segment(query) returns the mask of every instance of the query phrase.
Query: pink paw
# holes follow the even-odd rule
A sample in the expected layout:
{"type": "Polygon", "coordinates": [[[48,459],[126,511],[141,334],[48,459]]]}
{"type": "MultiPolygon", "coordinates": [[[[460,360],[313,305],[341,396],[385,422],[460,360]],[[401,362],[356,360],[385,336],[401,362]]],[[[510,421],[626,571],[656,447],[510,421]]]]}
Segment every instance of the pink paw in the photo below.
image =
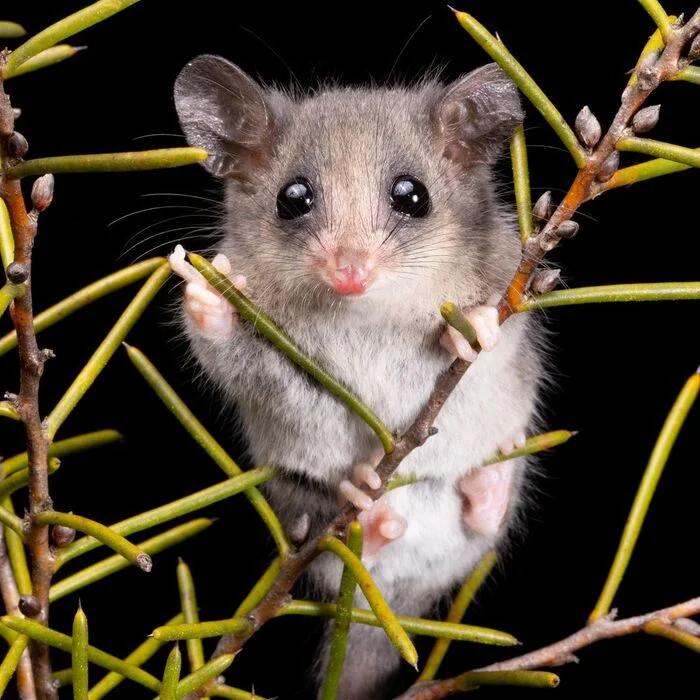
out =
{"type": "MultiPolygon", "coordinates": [[[[472,308],[463,313],[476,332],[478,342],[483,350],[488,351],[495,349],[501,335],[501,329],[499,323],[498,311],[496,307],[491,305],[480,305],[472,308]]],[[[472,363],[477,358],[477,353],[460,332],[448,325],[440,339],[440,345],[452,355],[472,363]]]]}
{"type": "Polygon", "coordinates": [[[477,468],[458,481],[458,487],[463,499],[463,520],[468,527],[479,534],[492,537],[497,535],[506,515],[509,503],[513,473],[515,461],[510,460],[477,468]]]}
{"type": "MultiPolygon", "coordinates": [[[[209,285],[202,275],[186,261],[184,248],[179,244],[168,258],[172,270],[186,281],[184,309],[202,336],[214,341],[226,340],[230,338],[237,320],[237,314],[233,306],[209,285]]],[[[231,264],[224,255],[218,254],[212,261],[213,266],[221,273],[228,276],[231,271],[231,264]]],[[[230,279],[233,285],[241,291],[245,291],[246,281],[244,276],[238,275],[230,279]]]]}
{"type": "Polygon", "coordinates": [[[395,512],[390,505],[387,497],[383,496],[375,501],[359,487],[365,484],[374,490],[381,486],[381,480],[374,468],[381,458],[380,454],[374,463],[362,463],[355,466],[352,480],[343,480],[339,487],[339,494],[342,500],[346,500],[362,511],[358,517],[358,521],[362,524],[364,532],[363,543],[363,559],[370,560],[387,544],[397,539],[403,535],[407,527],[407,521],[395,512]]]}

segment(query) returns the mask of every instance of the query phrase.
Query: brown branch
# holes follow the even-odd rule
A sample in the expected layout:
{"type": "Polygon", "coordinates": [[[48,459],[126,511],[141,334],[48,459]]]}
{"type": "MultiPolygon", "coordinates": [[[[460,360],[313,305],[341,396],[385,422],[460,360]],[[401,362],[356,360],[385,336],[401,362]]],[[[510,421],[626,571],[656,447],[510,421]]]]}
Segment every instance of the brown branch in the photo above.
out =
{"type": "MultiPolygon", "coordinates": [[[[491,664],[475,671],[493,673],[555,667],[577,660],[574,653],[599,641],[620,637],[644,631],[652,623],[652,634],[656,623],[668,624],[680,618],[685,618],[700,613],[700,597],[687,601],[670,607],[645,614],[620,620],[614,620],[614,611],[608,615],[598,619],[568,637],[548,646],[506,661],[491,664]]],[[[415,685],[395,700],[437,700],[463,691],[458,677],[439,681],[428,682],[415,685]]]]}
{"type": "MultiPolygon", "coordinates": [[[[539,231],[524,243],[520,263],[506,292],[498,304],[499,322],[504,323],[524,300],[539,263],[565,236],[563,224],[568,221],[581,205],[596,196],[598,183],[608,179],[617,168],[617,152],[614,147],[620,139],[631,134],[631,120],[652,91],[663,81],[673,76],[686,65],[680,54],[700,29],[700,9],[684,27],[673,25],[666,47],[656,61],[642,64],[637,70],[637,82],[624,91],[621,105],[609,129],[597,146],[587,150],[585,161],[563,200],[539,231]]],[[[357,509],[347,505],[320,536],[308,542],[286,559],[272,588],[260,603],[248,616],[250,627],[244,634],[230,634],[221,638],[213,656],[237,653],[249,638],[288,601],[291,589],[303,572],[319,554],[318,545],[321,538],[328,535],[340,537],[357,514],[357,509]]],[[[382,487],[375,491],[363,489],[375,499],[381,494],[388,481],[405,457],[422,444],[436,431],[433,425],[442,407],[472,363],[457,358],[444,374],[438,378],[430,398],[413,423],[397,442],[393,452],[384,456],[376,470],[382,478],[382,487]]],[[[212,682],[189,695],[188,700],[203,698],[212,682]]]]}
{"type": "MultiPolygon", "coordinates": [[[[20,367],[20,390],[13,403],[24,426],[29,463],[29,511],[25,536],[32,558],[32,592],[41,604],[41,611],[36,619],[43,624],[48,624],[49,590],[54,569],[54,558],[50,547],[48,527],[35,524],[36,516],[52,507],[48,485],[48,442],[43,430],[39,406],[39,386],[46,356],[38,347],[33,325],[31,282],[32,251],[37,230],[37,212],[27,212],[19,181],[7,177],[8,170],[20,161],[26,149],[26,142],[14,132],[14,115],[10,101],[0,80],[0,157],[4,171],[0,175],[0,194],[7,207],[15,241],[13,272],[14,281],[25,284],[26,292],[22,298],[15,299],[11,308],[12,319],[17,332],[20,367]]],[[[40,700],[51,700],[58,697],[53,684],[48,646],[32,641],[30,651],[37,695],[40,700]]],[[[0,57],[0,70],[8,56],[4,52],[0,57]]]]}
{"type": "MultiPolygon", "coordinates": [[[[4,528],[0,527],[0,591],[7,614],[22,616],[19,610],[19,592],[5,544],[4,528]]],[[[16,673],[16,681],[17,689],[20,700],[36,700],[35,688],[29,651],[25,650],[19,662],[16,673]]]]}

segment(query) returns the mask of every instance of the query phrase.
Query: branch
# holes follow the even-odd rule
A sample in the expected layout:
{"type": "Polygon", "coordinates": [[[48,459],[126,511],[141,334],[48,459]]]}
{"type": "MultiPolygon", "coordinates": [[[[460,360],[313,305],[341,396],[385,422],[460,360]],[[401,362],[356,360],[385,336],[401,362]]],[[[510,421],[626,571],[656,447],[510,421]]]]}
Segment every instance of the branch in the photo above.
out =
{"type": "MultiPolygon", "coordinates": [[[[614,621],[614,613],[598,619],[575,633],[551,645],[509,660],[492,664],[476,670],[480,673],[496,673],[528,670],[562,665],[576,660],[574,653],[599,641],[628,635],[644,631],[647,625],[657,621],[665,624],[700,613],[700,597],[670,607],[642,615],[614,621]]],[[[438,700],[461,691],[458,682],[461,677],[415,685],[395,700],[438,700]]]]}

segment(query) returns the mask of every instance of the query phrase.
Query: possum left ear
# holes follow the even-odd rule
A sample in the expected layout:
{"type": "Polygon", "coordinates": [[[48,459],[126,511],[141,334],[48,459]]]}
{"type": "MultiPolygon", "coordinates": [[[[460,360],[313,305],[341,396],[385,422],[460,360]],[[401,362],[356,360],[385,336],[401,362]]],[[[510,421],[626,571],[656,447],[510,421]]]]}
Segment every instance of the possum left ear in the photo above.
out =
{"type": "Polygon", "coordinates": [[[475,70],[447,86],[434,104],[432,117],[440,136],[444,141],[444,155],[448,158],[462,163],[466,166],[477,163],[492,163],[500,154],[505,143],[525,117],[517,88],[497,64],[492,63],[475,70]]]}

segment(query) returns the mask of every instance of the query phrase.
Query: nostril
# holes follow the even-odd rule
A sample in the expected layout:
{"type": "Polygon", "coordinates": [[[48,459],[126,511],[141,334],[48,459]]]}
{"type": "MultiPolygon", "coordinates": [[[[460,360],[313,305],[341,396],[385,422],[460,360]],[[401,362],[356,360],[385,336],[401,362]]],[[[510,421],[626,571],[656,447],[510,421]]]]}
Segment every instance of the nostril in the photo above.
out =
{"type": "Polygon", "coordinates": [[[333,274],[333,285],[336,292],[343,295],[350,294],[361,294],[366,290],[368,282],[368,276],[366,268],[363,266],[353,265],[351,264],[335,270],[333,274]]]}

